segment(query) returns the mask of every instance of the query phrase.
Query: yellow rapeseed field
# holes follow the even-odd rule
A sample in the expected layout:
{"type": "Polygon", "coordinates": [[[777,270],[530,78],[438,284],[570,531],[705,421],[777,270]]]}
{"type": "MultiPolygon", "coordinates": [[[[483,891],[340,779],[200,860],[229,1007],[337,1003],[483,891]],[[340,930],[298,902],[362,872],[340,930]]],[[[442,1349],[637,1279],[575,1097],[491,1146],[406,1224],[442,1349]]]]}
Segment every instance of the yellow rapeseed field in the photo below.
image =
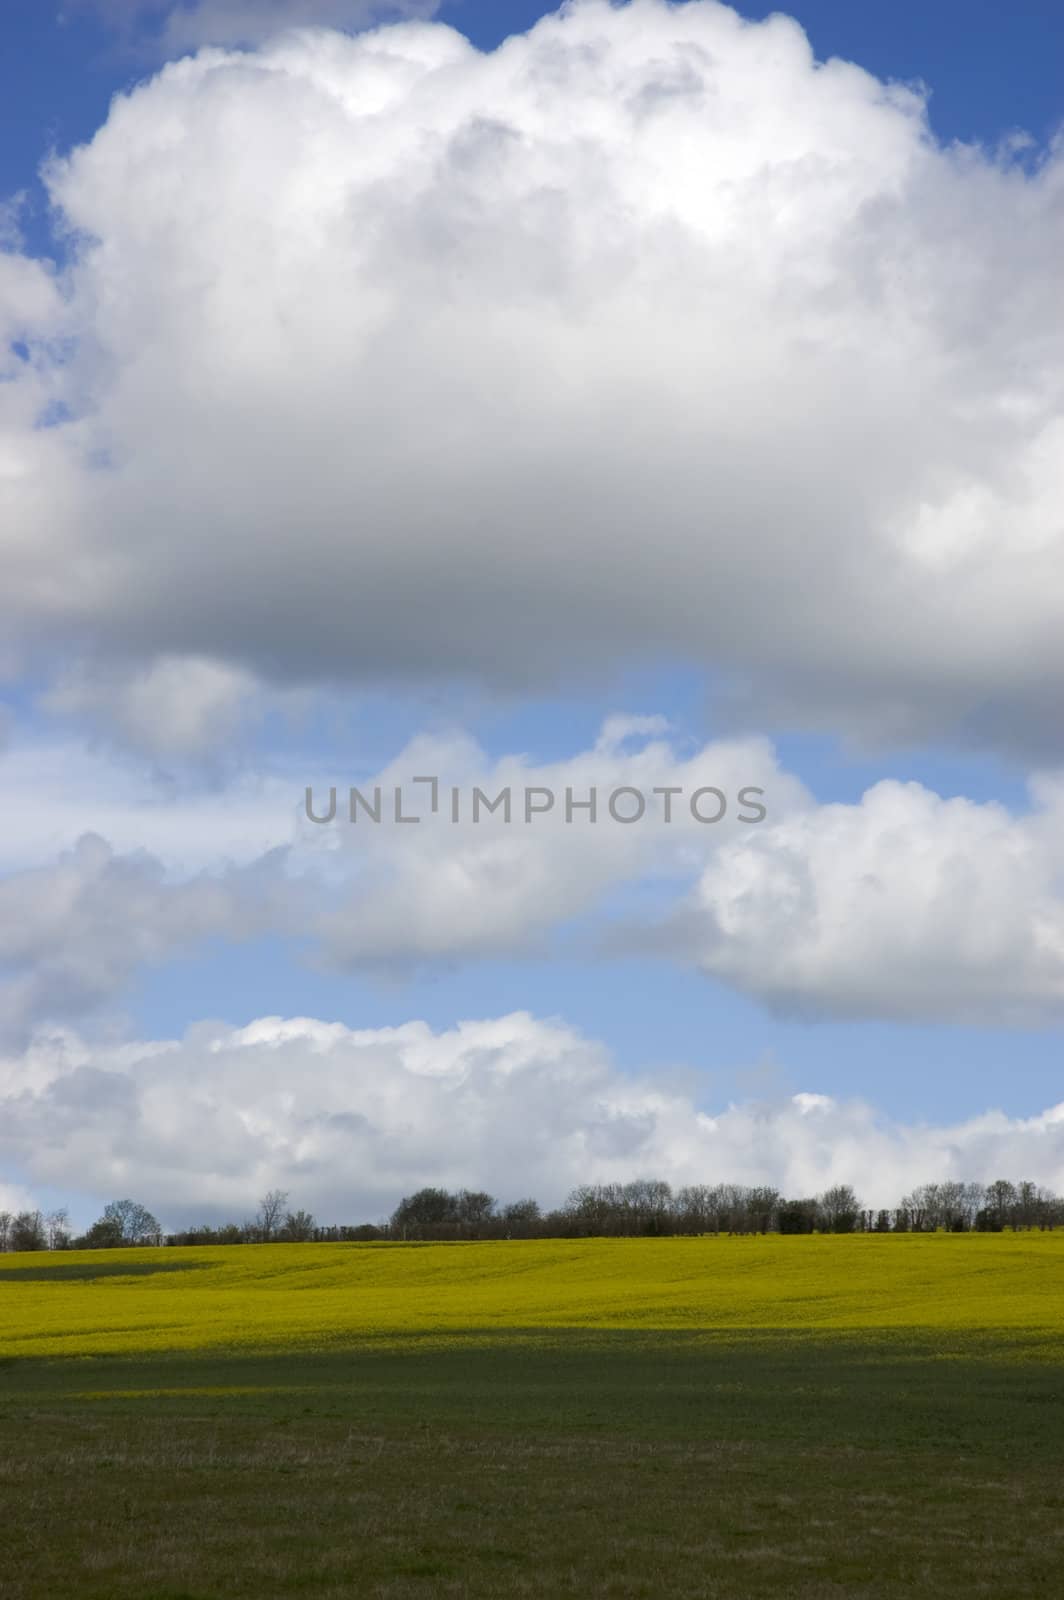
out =
{"type": "Polygon", "coordinates": [[[986,1235],[889,1235],[520,1241],[438,1245],[339,1244],[149,1249],[0,1257],[0,1356],[73,1356],[115,1352],[316,1346],[474,1332],[573,1328],[724,1331],[993,1330],[1044,1333],[1047,1344],[1064,1344],[1064,1232],[986,1235]]]}

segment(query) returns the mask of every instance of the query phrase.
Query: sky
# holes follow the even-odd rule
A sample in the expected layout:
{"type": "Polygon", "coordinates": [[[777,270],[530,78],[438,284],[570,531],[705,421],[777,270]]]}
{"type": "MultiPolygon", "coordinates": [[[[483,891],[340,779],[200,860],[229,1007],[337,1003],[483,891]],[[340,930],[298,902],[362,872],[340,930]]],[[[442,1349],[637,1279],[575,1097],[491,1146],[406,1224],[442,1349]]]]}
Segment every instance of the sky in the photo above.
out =
{"type": "Polygon", "coordinates": [[[0,1208],[65,1204],[80,1225],[127,1192],[172,1226],[248,1215],[268,1187],[330,1221],[375,1220],[425,1182],[559,1201],[575,1183],[654,1175],[675,1182],[768,1181],[793,1194],[851,1181],[872,1206],[934,1177],[1027,1177],[1064,1189],[1063,527],[1064,357],[1057,282],[1064,221],[1059,8],[800,2],[787,14],[712,0],[375,6],[368,0],[8,0],[0,40],[0,1208]]]}

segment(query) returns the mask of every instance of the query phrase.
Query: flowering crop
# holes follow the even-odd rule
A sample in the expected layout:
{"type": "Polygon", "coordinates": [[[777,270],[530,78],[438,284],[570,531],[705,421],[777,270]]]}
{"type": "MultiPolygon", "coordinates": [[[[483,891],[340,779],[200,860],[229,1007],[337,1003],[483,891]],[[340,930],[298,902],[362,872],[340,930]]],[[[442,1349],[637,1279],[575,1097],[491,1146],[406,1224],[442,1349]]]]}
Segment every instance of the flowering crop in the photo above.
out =
{"type": "Polygon", "coordinates": [[[0,1356],[73,1356],[117,1352],[397,1343],[416,1338],[573,1328],[730,1331],[985,1330],[1044,1335],[1045,1344],[1064,1350],[1064,1234],[795,1236],[494,1242],[453,1245],[332,1244],[95,1251],[7,1256],[0,1266],[0,1356]]]}

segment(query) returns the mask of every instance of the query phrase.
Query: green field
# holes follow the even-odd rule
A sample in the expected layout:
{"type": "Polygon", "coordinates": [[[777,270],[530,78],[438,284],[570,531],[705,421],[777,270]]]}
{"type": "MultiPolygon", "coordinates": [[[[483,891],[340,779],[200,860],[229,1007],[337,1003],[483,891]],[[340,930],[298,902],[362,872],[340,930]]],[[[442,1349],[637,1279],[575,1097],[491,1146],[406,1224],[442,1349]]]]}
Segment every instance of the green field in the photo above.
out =
{"type": "Polygon", "coordinates": [[[0,1257],[0,1594],[7,1600],[211,1600],[224,1596],[471,1596],[824,1597],[1059,1596],[1064,1578],[1064,1235],[1038,1234],[551,1241],[457,1245],[337,1245],[78,1253],[0,1257]]]}

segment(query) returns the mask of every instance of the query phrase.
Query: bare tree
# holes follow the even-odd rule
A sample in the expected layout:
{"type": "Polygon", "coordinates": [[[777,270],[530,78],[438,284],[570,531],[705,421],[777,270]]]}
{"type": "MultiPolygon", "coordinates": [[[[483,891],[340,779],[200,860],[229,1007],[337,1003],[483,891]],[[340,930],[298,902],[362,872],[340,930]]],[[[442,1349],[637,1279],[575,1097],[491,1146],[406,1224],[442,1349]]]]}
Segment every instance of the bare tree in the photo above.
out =
{"type": "Polygon", "coordinates": [[[995,1225],[999,1228],[1011,1224],[1017,1198],[1015,1186],[1009,1180],[999,1179],[990,1184],[986,1191],[986,1208],[995,1225]]]}
{"type": "Polygon", "coordinates": [[[454,1206],[455,1220],[469,1228],[478,1228],[490,1219],[494,1211],[496,1203],[494,1197],[484,1191],[473,1191],[461,1190],[454,1197],[454,1206]]]}
{"type": "Polygon", "coordinates": [[[675,1197],[675,1210],[680,1227],[686,1232],[701,1234],[709,1230],[711,1223],[711,1191],[707,1185],[701,1184],[681,1187],[675,1197]]]}
{"type": "Polygon", "coordinates": [[[851,1185],[836,1185],[823,1192],[817,1199],[821,1227],[824,1231],[839,1232],[853,1232],[862,1208],[851,1185]]]}
{"type": "Polygon", "coordinates": [[[64,1206],[47,1214],[44,1220],[48,1250],[56,1250],[66,1248],[70,1243],[69,1220],[68,1211],[64,1206]]]}
{"type": "Polygon", "coordinates": [[[630,1231],[645,1234],[659,1234],[672,1231],[672,1216],[673,1198],[670,1185],[662,1179],[640,1178],[624,1185],[621,1192],[621,1215],[631,1219],[630,1231]]]}
{"type": "Polygon", "coordinates": [[[770,1186],[758,1186],[750,1189],[747,1194],[745,1207],[748,1227],[753,1232],[767,1234],[775,1224],[781,1199],[779,1192],[770,1186]]]}
{"type": "Polygon", "coordinates": [[[255,1226],[262,1242],[268,1242],[276,1237],[287,1210],[289,1197],[287,1192],[278,1190],[270,1190],[259,1200],[259,1207],[255,1220],[255,1226]]]}
{"type": "Polygon", "coordinates": [[[571,1191],[565,1203],[565,1210],[582,1234],[595,1235],[604,1233],[613,1206],[605,1185],[581,1185],[571,1191]]]}
{"type": "Polygon", "coordinates": [[[288,1242],[307,1242],[313,1240],[315,1229],[315,1220],[312,1214],[302,1209],[294,1213],[288,1211],[278,1236],[288,1242]]]}

